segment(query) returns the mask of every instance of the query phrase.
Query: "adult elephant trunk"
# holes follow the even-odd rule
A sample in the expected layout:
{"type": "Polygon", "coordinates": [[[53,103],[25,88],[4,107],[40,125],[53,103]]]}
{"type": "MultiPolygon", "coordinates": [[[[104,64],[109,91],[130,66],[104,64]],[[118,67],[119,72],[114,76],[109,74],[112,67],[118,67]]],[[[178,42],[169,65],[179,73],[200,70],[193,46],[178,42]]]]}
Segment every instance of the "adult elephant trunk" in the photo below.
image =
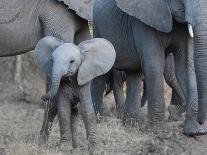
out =
{"type": "MultiPolygon", "coordinates": [[[[198,91],[198,103],[199,101],[198,110],[198,115],[197,119],[200,124],[203,124],[206,118],[207,106],[207,26],[199,26],[199,28],[195,29],[194,36],[195,34],[194,41],[194,49],[195,51],[194,56],[195,68],[197,81],[198,91]]],[[[207,19],[206,20],[202,20],[205,24],[207,20],[207,19]]]]}

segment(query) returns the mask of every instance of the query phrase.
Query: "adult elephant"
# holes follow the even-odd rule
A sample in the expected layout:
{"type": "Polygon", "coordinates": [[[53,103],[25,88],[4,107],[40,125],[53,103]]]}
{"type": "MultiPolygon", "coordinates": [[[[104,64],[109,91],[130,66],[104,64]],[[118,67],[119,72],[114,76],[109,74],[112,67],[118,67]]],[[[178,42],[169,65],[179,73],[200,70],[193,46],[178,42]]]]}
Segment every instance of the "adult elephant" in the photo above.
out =
{"type": "MultiPolygon", "coordinates": [[[[6,1],[0,1],[0,56],[10,56],[24,53],[33,50],[38,41],[45,36],[53,36],[59,38],[65,42],[78,44],[81,42],[90,38],[90,35],[88,25],[88,20],[92,20],[92,0],[29,0],[31,1],[23,0],[10,0],[6,1]]],[[[47,140],[52,123],[57,112],[56,104],[53,104],[45,110],[45,114],[41,132],[41,141],[45,142],[47,140]]],[[[47,77],[47,91],[49,90],[51,81],[47,77]]]]}
{"type": "MultiPolygon", "coordinates": [[[[105,77],[104,79],[100,81],[98,77],[93,80],[93,91],[95,90],[97,92],[97,96],[96,94],[93,99],[95,110],[97,117],[98,121],[100,119],[103,114],[103,98],[104,90],[106,91],[104,95],[108,95],[112,90],[114,92],[113,93],[116,105],[117,114],[117,118],[121,118],[125,123],[126,117],[130,117],[132,120],[134,116],[127,116],[126,115],[127,108],[131,108],[129,107],[125,107],[125,97],[123,89],[124,83],[126,80],[126,75],[124,71],[120,71],[115,69],[112,69],[105,77]]],[[[171,104],[168,108],[170,114],[169,119],[170,120],[175,121],[179,120],[181,116],[185,111],[186,107],[186,103],[184,95],[175,75],[175,70],[174,57],[172,53],[170,53],[166,55],[165,62],[164,77],[166,82],[172,89],[171,104]]],[[[139,101],[137,106],[141,106],[142,107],[146,104],[147,100],[146,83],[145,84],[143,75],[139,75],[141,76],[136,79],[141,81],[137,81],[139,92],[135,92],[138,96],[139,101]],[[141,85],[143,80],[143,89],[141,89],[142,85],[141,85]]],[[[130,123],[136,122],[136,116],[134,121],[130,120],[130,123]]]]}
{"type": "MultiPolygon", "coordinates": [[[[177,1],[171,0],[166,1],[162,0],[148,1],[150,0],[104,0],[106,1],[96,0],[93,8],[94,34],[95,37],[103,37],[109,40],[114,44],[117,54],[116,61],[114,67],[119,69],[126,70],[127,78],[133,83],[137,72],[134,70],[141,70],[142,66],[146,82],[148,103],[148,122],[152,127],[159,128],[163,126],[165,118],[164,89],[163,79],[164,65],[164,54],[173,48],[175,61],[175,69],[177,78],[188,104],[187,105],[187,111],[184,129],[184,133],[188,135],[193,135],[206,134],[207,132],[206,128],[201,126],[200,124],[204,123],[206,110],[205,106],[205,93],[207,93],[207,88],[204,79],[207,75],[204,71],[206,64],[207,55],[205,55],[206,33],[207,28],[204,21],[205,19],[207,4],[205,0],[199,0],[195,1],[191,0],[188,1],[184,0],[177,1]],[[188,44],[192,44],[192,40],[189,34],[190,33],[193,38],[193,31],[195,36],[193,39],[195,55],[195,67],[197,75],[199,100],[199,108],[198,121],[196,121],[193,107],[196,96],[196,82],[190,82],[192,78],[192,69],[190,69],[189,60],[188,44]]],[[[137,102],[135,97],[135,101],[126,104],[133,106],[133,102],[137,102]]],[[[134,106],[132,109],[136,109],[134,106]]]]}

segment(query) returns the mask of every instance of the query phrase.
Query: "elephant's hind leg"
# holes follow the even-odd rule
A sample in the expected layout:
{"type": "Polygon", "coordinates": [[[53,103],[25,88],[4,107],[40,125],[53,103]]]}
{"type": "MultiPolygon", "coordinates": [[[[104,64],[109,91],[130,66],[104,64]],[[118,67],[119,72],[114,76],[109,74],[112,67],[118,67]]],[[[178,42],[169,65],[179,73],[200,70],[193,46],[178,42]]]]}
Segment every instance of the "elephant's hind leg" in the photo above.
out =
{"type": "Polygon", "coordinates": [[[114,68],[112,72],[113,76],[111,80],[113,80],[112,82],[113,88],[113,92],[116,105],[117,114],[117,118],[122,119],[123,117],[124,108],[125,100],[124,91],[123,89],[124,83],[126,80],[126,75],[124,71],[119,71],[115,69],[114,68]]]}
{"type": "Polygon", "coordinates": [[[141,122],[142,124],[144,121],[144,114],[141,108],[141,85],[142,79],[141,75],[137,75],[137,72],[126,71],[126,84],[127,88],[126,95],[126,100],[125,104],[123,121],[124,125],[136,126],[136,124],[141,122]]]}
{"type": "Polygon", "coordinates": [[[177,80],[175,73],[175,65],[173,53],[169,53],[166,57],[165,62],[164,77],[166,82],[172,89],[171,105],[168,107],[169,113],[170,114],[168,119],[171,121],[176,121],[180,120],[182,114],[185,112],[186,108],[186,103],[184,94],[177,80]]]}

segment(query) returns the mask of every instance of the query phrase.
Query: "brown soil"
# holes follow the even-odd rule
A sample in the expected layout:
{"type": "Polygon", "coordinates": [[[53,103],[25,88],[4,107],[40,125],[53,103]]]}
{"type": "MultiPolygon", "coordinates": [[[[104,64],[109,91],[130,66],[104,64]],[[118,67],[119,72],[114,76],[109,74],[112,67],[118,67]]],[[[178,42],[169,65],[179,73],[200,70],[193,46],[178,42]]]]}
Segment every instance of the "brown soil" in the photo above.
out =
{"type": "MultiPolygon", "coordinates": [[[[0,61],[0,119],[0,155],[62,155],[62,153],[58,151],[59,135],[59,131],[58,120],[56,119],[52,129],[48,147],[41,148],[37,146],[38,137],[41,126],[44,111],[40,107],[40,97],[44,92],[44,77],[37,71],[32,62],[30,54],[27,54],[24,58],[24,68],[22,80],[22,88],[12,82],[14,63],[14,58],[1,58],[0,61]]],[[[98,145],[97,154],[104,155],[136,155],[155,154],[172,155],[177,154],[188,155],[200,155],[207,154],[207,136],[203,136],[195,138],[191,138],[187,137],[182,134],[182,126],[183,119],[177,122],[168,122],[168,128],[164,131],[155,133],[145,130],[145,127],[139,128],[131,128],[123,127],[121,121],[115,118],[115,106],[113,97],[110,95],[104,99],[106,115],[101,123],[98,124],[97,134],[99,143],[98,145]]],[[[76,149],[71,151],[71,154],[78,155],[87,154],[87,143],[85,139],[85,131],[81,118],[79,124],[79,137],[83,144],[83,148],[76,149]]],[[[170,94],[168,89],[166,92],[166,101],[169,103],[170,94]]]]}

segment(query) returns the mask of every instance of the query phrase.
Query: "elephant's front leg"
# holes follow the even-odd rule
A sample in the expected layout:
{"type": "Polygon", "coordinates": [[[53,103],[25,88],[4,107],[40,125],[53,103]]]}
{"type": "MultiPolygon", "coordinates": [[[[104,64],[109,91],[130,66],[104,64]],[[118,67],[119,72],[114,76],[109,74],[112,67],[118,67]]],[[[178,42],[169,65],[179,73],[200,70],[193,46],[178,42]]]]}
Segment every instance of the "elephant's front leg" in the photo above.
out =
{"type": "MultiPolygon", "coordinates": [[[[50,103],[48,102],[49,103],[42,102],[42,103],[47,105],[44,105],[45,109],[44,114],[44,118],[42,126],[40,133],[40,137],[38,141],[38,145],[40,146],[45,145],[47,144],[50,132],[54,119],[57,114],[57,97],[53,98],[55,99],[52,99],[50,103]]],[[[51,80],[47,75],[46,80],[46,92],[48,92],[50,87],[51,80]]]]}
{"type": "Polygon", "coordinates": [[[51,129],[54,119],[57,114],[57,105],[55,99],[50,103],[46,103],[48,104],[45,106],[44,118],[42,126],[40,133],[40,137],[38,141],[38,144],[39,146],[46,145],[48,141],[49,136],[51,129]]]}
{"type": "Polygon", "coordinates": [[[164,91],[164,81],[163,77],[164,67],[164,52],[156,42],[153,43],[149,45],[145,49],[143,53],[144,63],[144,74],[146,82],[147,91],[148,105],[148,122],[150,126],[156,129],[162,129],[165,124],[165,110],[164,91]]]}
{"type": "Polygon", "coordinates": [[[124,113],[123,123],[127,125],[131,125],[133,126],[138,122],[144,122],[144,113],[142,112],[141,105],[141,85],[142,79],[141,75],[138,75],[136,71],[126,71],[126,84],[127,88],[126,93],[126,100],[125,104],[124,113]]]}
{"type": "Polygon", "coordinates": [[[68,152],[72,149],[71,141],[72,143],[71,130],[70,120],[71,116],[71,106],[68,101],[69,101],[63,93],[63,89],[62,91],[60,87],[60,89],[58,93],[58,113],[59,117],[60,135],[60,150],[68,152]]]}
{"type": "Polygon", "coordinates": [[[88,149],[90,154],[93,154],[95,151],[97,142],[96,135],[96,119],[94,111],[94,109],[91,98],[90,83],[88,83],[83,86],[80,87],[80,104],[81,112],[84,124],[86,129],[86,133],[88,142],[88,149]]]}

